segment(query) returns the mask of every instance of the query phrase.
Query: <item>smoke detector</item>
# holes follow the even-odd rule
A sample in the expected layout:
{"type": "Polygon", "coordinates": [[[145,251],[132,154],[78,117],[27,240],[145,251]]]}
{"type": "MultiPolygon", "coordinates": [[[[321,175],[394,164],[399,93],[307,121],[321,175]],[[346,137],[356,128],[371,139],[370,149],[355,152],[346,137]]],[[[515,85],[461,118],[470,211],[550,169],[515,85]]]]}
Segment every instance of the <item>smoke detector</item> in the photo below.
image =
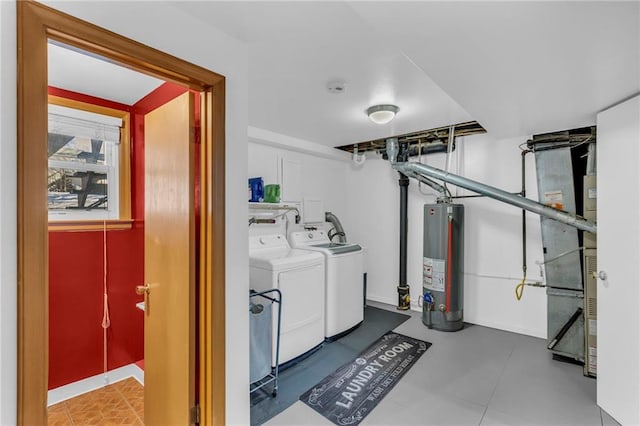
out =
{"type": "Polygon", "coordinates": [[[327,89],[329,93],[335,94],[339,94],[343,93],[346,89],[346,85],[345,81],[341,80],[332,80],[327,83],[327,89]]]}

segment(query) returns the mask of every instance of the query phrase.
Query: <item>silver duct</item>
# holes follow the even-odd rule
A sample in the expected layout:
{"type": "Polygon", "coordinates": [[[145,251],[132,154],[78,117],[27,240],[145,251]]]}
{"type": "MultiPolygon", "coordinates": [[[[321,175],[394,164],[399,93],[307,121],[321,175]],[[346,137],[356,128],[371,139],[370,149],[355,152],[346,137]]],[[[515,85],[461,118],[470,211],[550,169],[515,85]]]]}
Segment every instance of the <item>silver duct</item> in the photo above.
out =
{"type": "Polygon", "coordinates": [[[596,150],[595,143],[591,143],[588,145],[587,164],[587,169],[586,173],[589,177],[590,176],[596,175],[596,150]]]}
{"type": "MultiPolygon", "coordinates": [[[[443,181],[474,192],[523,209],[574,227],[581,230],[595,234],[597,229],[596,225],[580,216],[553,208],[521,196],[512,194],[502,190],[461,176],[446,172],[440,169],[423,164],[410,162],[396,163],[392,161],[392,167],[396,170],[408,176],[411,174],[425,176],[443,181]]],[[[395,157],[395,154],[392,158],[388,151],[388,155],[390,159],[395,157]]]]}
{"type": "Polygon", "coordinates": [[[346,235],[340,221],[339,221],[338,217],[331,212],[325,212],[325,221],[326,221],[332,224],[335,231],[334,233],[329,232],[329,236],[330,240],[333,240],[333,237],[338,237],[338,242],[345,243],[347,242],[346,235]]]}
{"type": "Polygon", "coordinates": [[[386,150],[388,158],[391,163],[396,163],[397,156],[399,151],[399,147],[398,138],[390,138],[386,140],[386,150]]]}

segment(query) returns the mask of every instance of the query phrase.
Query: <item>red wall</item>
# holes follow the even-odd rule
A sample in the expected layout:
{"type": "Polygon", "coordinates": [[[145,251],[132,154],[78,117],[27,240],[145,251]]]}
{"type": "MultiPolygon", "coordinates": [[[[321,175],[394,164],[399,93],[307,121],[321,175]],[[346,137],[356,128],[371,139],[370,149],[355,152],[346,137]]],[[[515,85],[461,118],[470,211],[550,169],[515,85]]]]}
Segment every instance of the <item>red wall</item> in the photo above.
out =
{"type": "MultiPolygon", "coordinates": [[[[101,325],[103,313],[103,232],[89,231],[71,232],[58,231],[49,233],[49,390],[103,372],[103,330],[101,325]]],[[[49,94],[131,112],[131,173],[132,217],[134,221],[131,230],[112,230],[107,232],[108,278],[107,282],[111,325],[107,330],[108,370],[132,363],[144,357],[144,313],[134,306],[143,299],[134,292],[135,286],[144,283],[144,114],[183,93],[186,89],[167,82],[135,105],[129,106],[77,93],[54,88],[49,89],[49,94]]]]}

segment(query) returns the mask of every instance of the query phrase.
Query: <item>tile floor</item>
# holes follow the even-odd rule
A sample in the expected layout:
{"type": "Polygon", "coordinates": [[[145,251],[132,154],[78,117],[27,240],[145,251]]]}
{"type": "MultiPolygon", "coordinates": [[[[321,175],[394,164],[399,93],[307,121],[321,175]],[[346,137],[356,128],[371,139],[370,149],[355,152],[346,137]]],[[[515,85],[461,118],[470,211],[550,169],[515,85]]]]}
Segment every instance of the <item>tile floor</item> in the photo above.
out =
{"type": "Polygon", "coordinates": [[[132,377],[127,379],[111,384],[103,388],[77,396],[49,407],[48,412],[48,426],[99,425],[144,425],[144,387],[132,377]]]}
{"type": "MultiPolygon", "coordinates": [[[[484,327],[471,325],[456,333],[445,333],[427,329],[421,322],[420,313],[411,311],[412,318],[397,327],[394,331],[431,342],[432,346],[361,424],[366,425],[496,425],[616,425],[617,423],[596,405],[596,380],[582,376],[582,366],[553,361],[544,340],[484,327]]],[[[331,425],[329,421],[299,401],[265,424],[270,425],[331,425]]],[[[388,305],[370,303],[374,306],[390,309],[395,309],[388,305]]]]}

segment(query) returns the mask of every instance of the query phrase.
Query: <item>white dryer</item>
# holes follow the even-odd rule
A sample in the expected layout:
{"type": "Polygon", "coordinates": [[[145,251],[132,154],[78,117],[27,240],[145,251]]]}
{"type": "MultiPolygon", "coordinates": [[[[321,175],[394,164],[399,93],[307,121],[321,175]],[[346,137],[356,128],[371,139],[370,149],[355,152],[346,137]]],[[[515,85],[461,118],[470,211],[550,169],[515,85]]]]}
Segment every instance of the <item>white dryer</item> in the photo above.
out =
{"type": "MultiPolygon", "coordinates": [[[[324,330],[324,258],[320,253],[291,248],[283,234],[249,237],[250,259],[250,288],[259,292],[273,288],[280,289],[282,296],[282,310],[279,361],[281,365],[309,351],[322,343],[325,335],[324,330]]],[[[273,343],[272,366],[275,367],[276,347],[277,314],[273,314],[273,343]]]]}
{"type": "Polygon", "coordinates": [[[364,318],[363,299],[364,299],[363,276],[364,271],[363,250],[360,245],[349,243],[332,243],[324,230],[291,232],[289,239],[292,247],[315,251],[321,253],[325,256],[325,336],[329,341],[348,333],[361,324],[364,318]]]}

